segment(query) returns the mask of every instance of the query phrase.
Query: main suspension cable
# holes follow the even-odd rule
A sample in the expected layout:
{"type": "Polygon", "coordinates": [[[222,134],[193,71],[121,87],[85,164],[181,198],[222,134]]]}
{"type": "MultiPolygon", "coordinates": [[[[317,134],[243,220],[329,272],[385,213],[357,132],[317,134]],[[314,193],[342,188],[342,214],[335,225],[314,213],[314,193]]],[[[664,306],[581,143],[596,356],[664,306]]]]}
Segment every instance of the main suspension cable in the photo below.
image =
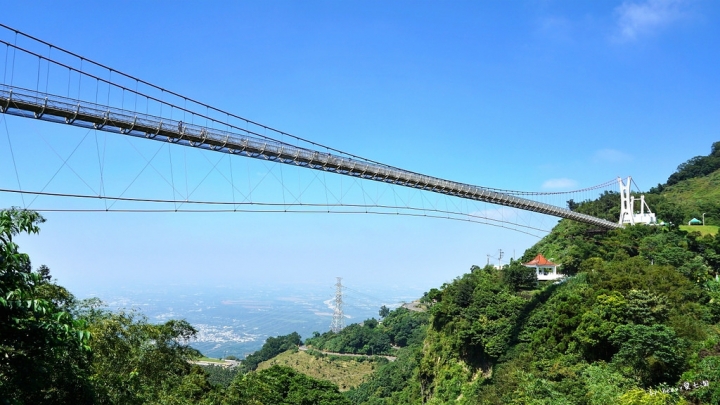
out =
{"type": "MultiPolygon", "coordinates": [[[[110,72],[110,80],[98,77],[70,66],[10,43],[0,40],[7,47],[11,47],[68,69],[118,88],[146,98],[179,110],[234,129],[246,133],[287,145],[293,146],[286,142],[282,141],[282,137],[287,136],[305,143],[357,159],[391,168],[405,171],[410,173],[419,174],[409,170],[403,169],[360,156],[297,136],[215,107],[203,102],[156,85],[134,76],[115,69],[23,32],[1,23],[0,27],[14,32],[16,36],[20,35],[59,51],[63,52],[83,62],[90,63],[110,72]],[[112,72],[131,80],[149,87],[179,98],[185,101],[185,105],[189,101],[208,110],[245,122],[276,133],[281,136],[279,140],[275,138],[213,118],[201,113],[168,102],[126,87],[112,81],[112,72]]],[[[555,192],[544,192],[522,191],[488,187],[482,187],[488,190],[510,195],[540,196],[547,195],[565,195],[595,190],[606,187],[614,183],[614,179],[601,184],[579,190],[555,192]]]]}
{"type": "MultiPolygon", "coordinates": [[[[222,206],[231,206],[292,207],[304,207],[315,208],[319,207],[334,208],[371,208],[431,212],[439,214],[449,214],[463,216],[475,219],[510,224],[520,227],[542,232],[549,232],[548,230],[477,215],[466,213],[436,209],[411,207],[407,206],[351,204],[307,203],[283,203],[261,202],[240,202],[216,201],[160,199],[99,195],[61,193],[8,189],[0,189],[0,192],[27,194],[38,196],[42,196],[83,199],[120,201],[124,202],[147,203],[199,205],[222,206]]],[[[230,212],[234,211],[243,212],[261,212],[257,210],[237,210],[236,208],[224,210],[187,210],[177,208],[173,209],[161,209],[156,212],[230,212]]],[[[113,212],[119,210],[113,209],[111,204],[110,208],[91,210],[87,212],[113,212]]],[[[387,214],[401,215],[398,211],[387,214]]],[[[419,214],[413,214],[413,216],[426,216],[419,214]]],[[[298,209],[296,212],[307,212],[298,209]]],[[[451,219],[446,215],[441,217],[451,219]]],[[[296,211],[287,210],[288,213],[296,211]]],[[[77,212],[83,212],[82,208],[77,212]]],[[[321,212],[331,212],[329,211],[317,211],[321,212]]],[[[276,212],[286,212],[279,210],[276,212]]]]}

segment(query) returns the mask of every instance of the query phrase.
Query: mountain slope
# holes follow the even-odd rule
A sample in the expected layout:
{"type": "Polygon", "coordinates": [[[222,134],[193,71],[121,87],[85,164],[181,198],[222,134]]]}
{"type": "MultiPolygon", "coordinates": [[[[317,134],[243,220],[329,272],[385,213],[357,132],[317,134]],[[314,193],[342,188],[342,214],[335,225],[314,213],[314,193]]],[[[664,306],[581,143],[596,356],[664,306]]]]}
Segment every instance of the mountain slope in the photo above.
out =
{"type": "MultiPolygon", "coordinates": [[[[527,276],[518,261],[502,269],[471,267],[471,271],[423,296],[431,314],[430,324],[422,346],[414,353],[410,380],[392,385],[393,393],[382,392],[382,381],[399,381],[388,368],[348,394],[355,404],[451,403],[466,404],[620,404],[720,403],[720,284],[715,278],[720,267],[720,238],[684,232],[674,226],[636,226],[604,232],[583,224],[562,220],[548,235],[523,254],[522,262],[540,253],[562,264],[562,270],[573,277],[559,284],[511,282],[527,276]],[[368,396],[354,393],[372,388],[382,395],[368,396]]],[[[695,158],[680,167],[672,185],[658,187],[646,195],[649,202],[660,218],[672,218],[676,224],[697,209],[713,214],[718,200],[720,171],[708,171],[706,163],[715,159],[695,158]]],[[[619,195],[607,192],[595,200],[575,204],[576,210],[601,217],[617,219],[619,195]]],[[[720,143],[714,144],[712,153],[718,153],[720,143]]]]}
{"type": "Polygon", "coordinates": [[[667,187],[661,193],[666,199],[673,202],[684,214],[683,223],[687,223],[690,219],[695,218],[701,219],[704,212],[706,224],[713,225],[720,225],[720,170],[717,170],[707,175],[688,179],[667,187]]]}

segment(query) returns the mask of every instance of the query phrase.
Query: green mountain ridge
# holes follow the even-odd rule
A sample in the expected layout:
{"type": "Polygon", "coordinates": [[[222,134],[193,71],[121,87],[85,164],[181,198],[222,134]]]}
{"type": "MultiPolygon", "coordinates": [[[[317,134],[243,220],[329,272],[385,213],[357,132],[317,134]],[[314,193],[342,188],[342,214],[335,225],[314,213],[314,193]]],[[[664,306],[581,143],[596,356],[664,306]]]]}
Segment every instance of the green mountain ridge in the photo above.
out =
{"type": "Polygon", "coordinates": [[[692,218],[702,219],[704,212],[706,224],[711,225],[720,225],[720,169],[701,177],[691,178],[667,187],[661,193],[666,199],[673,202],[685,215],[682,223],[685,224],[692,218]]]}
{"type": "MultiPolygon", "coordinates": [[[[378,378],[349,393],[354,403],[361,404],[629,404],[720,403],[720,283],[714,280],[720,265],[720,238],[680,231],[676,226],[637,226],[601,233],[589,226],[563,220],[547,236],[525,252],[521,259],[501,269],[472,267],[471,271],[423,297],[430,307],[431,320],[422,345],[410,349],[414,354],[412,378],[392,392],[372,391],[368,394],[366,387],[383,387],[378,381],[391,379],[391,370],[377,373],[378,378]],[[514,282],[532,277],[520,264],[541,253],[556,260],[571,277],[561,284],[514,282]]],[[[679,220],[696,215],[693,211],[716,212],[720,169],[712,172],[702,171],[649,192],[646,198],[659,217],[679,220]]],[[[619,212],[619,195],[605,192],[596,200],[577,203],[573,209],[615,221],[619,212]]],[[[679,166],[680,173],[693,165],[686,164],[679,166]]],[[[715,143],[712,151],[717,154],[719,143],[715,143]]],[[[692,164],[704,159],[694,158],[692,164]]]]}

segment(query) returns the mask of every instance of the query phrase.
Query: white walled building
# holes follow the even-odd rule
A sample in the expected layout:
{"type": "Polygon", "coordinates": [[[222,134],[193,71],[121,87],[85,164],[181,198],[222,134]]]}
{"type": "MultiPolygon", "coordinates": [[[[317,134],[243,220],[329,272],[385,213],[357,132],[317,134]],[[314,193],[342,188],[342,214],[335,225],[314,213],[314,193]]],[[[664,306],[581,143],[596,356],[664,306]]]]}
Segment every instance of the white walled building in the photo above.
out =
{"type": "Polygon", "coordinates": [[[552,262],[546,259],[542,254],[538,254],[534,259],[529,262],[522,264],[527,267],[535,268],[538,281],[539,280],[556,280],[564,277],[564,275],[557,273],[557,268],[561,265],[552,262]]]}

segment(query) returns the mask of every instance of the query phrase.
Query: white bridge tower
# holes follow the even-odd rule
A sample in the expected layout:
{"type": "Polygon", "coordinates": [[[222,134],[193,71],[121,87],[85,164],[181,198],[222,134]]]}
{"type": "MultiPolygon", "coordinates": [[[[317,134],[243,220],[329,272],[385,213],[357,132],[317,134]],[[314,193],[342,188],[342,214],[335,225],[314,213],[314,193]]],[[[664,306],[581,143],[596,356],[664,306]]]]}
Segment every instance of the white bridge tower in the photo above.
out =
{"type": "Polygon", "coordinates": [[[628,176],[626,183],[623,182],[622,178],[618,177],[618,182],[620,187],[621,207],[619,222],[619,224],[629,224],[633,225],[638,224],[656,224],[656,216],[650,209],[645,200],[643,195],[640,196],[640,212],[635,212],[635,197],[631,195],[630,188],[632,182],[632,178],[628,176]]]}

